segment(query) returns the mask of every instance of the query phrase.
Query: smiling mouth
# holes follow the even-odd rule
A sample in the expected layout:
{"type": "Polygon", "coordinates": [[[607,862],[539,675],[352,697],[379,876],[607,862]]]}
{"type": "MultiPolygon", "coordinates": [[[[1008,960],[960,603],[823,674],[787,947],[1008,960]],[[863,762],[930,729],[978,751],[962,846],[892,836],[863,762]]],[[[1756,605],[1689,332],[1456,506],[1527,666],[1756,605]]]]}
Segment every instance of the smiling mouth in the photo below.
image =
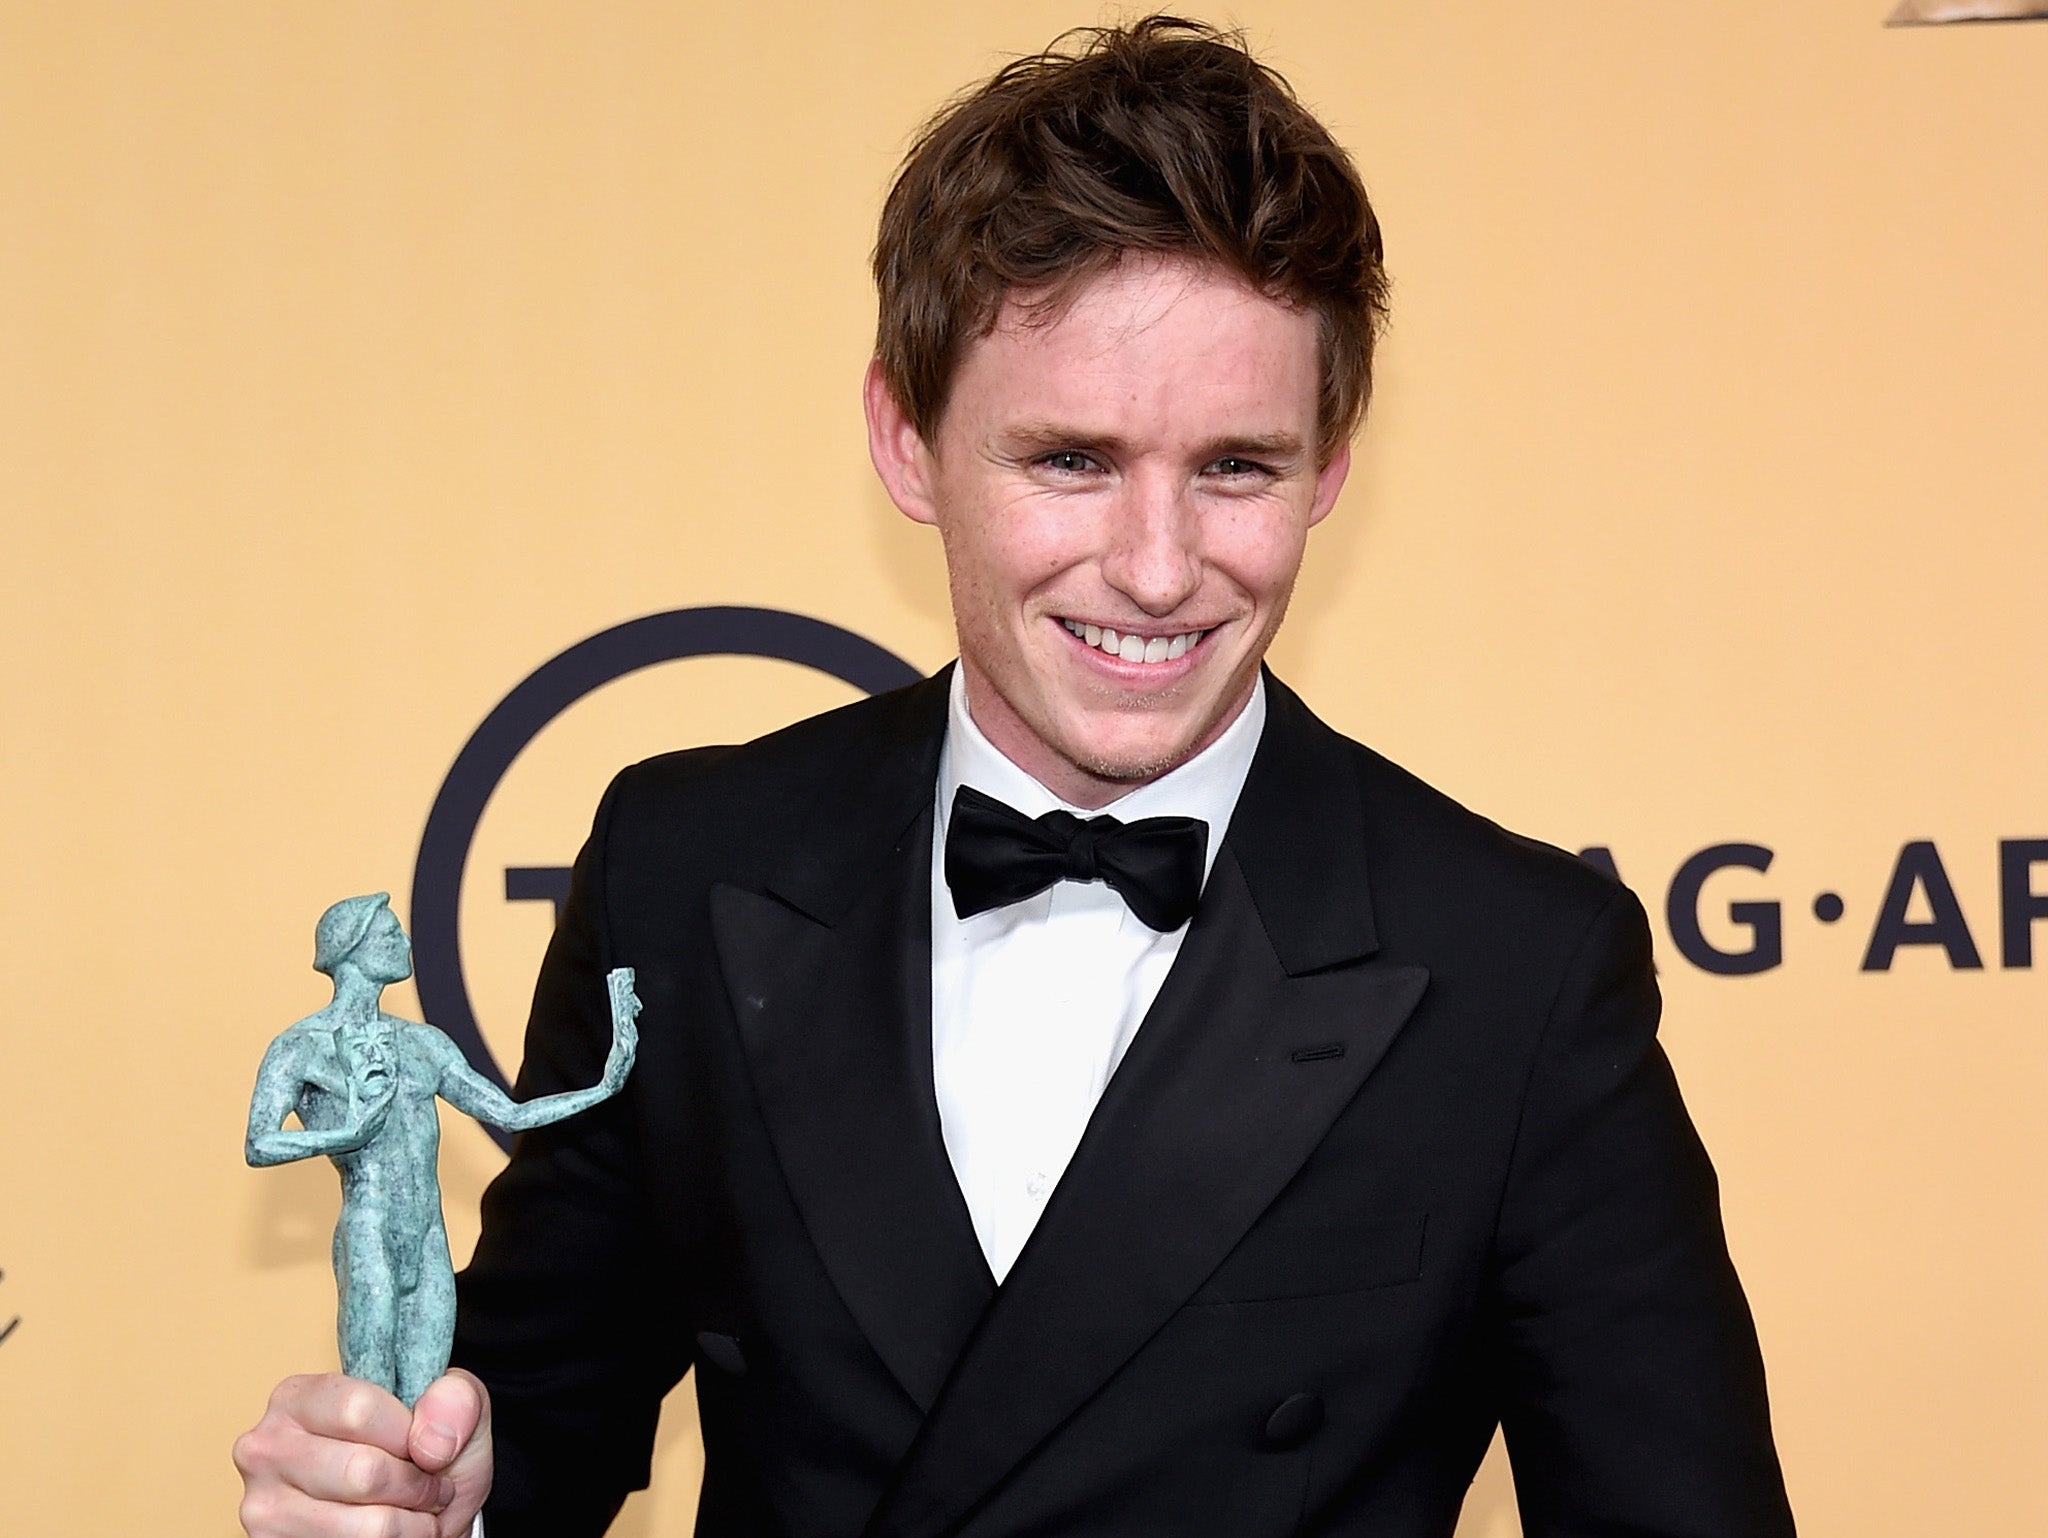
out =
{"type": "Polygon", "coordinates": [[[1180,658],[1200,643],[1216,627],[1173,633],[1149,635],[1124,632],[1070,619],[1061,619],[1063,626],[1087,645],[1126,662],[1155,664],[1180,658]]]}

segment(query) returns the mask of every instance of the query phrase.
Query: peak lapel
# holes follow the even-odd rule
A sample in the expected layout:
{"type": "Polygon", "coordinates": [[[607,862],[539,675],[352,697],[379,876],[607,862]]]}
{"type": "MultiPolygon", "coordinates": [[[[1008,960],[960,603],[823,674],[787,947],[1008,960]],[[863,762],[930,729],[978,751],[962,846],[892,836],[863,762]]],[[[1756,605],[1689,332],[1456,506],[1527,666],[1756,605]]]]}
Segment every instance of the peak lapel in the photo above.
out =
{"type": "Polygon", "coordinates": [[[876,1352],[919,1407],[928,1410],[994,1289],[944,1149],[933,1090],[930,1051],[930,913],[931,803],[945,695],[943,682],[921,686],[936,699],[936,715],[912,733],[912,751],[851,769],[819,825],[763,893],[723,884],[710,894],[714,934],[752,1080],[785,1179],[829,1276],[876,1352]]]}
{"type": "Polygon", "coordinates": [[[1032,1238],[983,1318],[867,1531],[868,1538],[934,1538],[952,1529],[1186,1303],[1301,1166],[1390,1045],[1427,985],[1423,969],[1372,964],[1372,917],[1362,863],[1363,821],[1346,745],[1275,684],[1266,736],[1181,954],[1109,1088],[1032,1238]]]}

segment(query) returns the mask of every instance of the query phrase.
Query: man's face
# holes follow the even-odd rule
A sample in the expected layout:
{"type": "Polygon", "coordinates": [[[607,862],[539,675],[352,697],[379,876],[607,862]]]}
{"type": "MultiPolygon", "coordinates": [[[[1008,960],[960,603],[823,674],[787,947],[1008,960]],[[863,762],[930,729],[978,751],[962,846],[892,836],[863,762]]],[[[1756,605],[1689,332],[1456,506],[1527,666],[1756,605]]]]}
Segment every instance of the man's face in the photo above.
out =
{"type": "Polygon", "coordinates": [[[1283,615],[1311,527],[1330,510],[1348,467],[1348,451],[1317,465],[1318,346],[1314,317],[1261,296],[1230,275],[1192,261],[1131,257],[1082,289],[1055,321],[1036,324],[1013,299],[991,334],[966,348],[935,443],[921,443],[871,374],[868,399],[877,465],[900,507],[942,533],[968,700],[976,723],[997,747],[1065,800],[1092,807],[1170,769],[1213,740],[1248,699],[1260,661],[1283,615]]]}

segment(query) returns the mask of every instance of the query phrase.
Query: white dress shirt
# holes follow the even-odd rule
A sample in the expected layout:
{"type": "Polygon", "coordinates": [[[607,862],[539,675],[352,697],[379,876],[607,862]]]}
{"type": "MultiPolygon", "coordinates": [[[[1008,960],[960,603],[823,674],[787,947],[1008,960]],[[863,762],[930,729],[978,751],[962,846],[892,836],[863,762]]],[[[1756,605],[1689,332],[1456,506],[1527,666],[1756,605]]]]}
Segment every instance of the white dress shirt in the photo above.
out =
{"type": "Polygon", "coordinates": [[[931,880],[933,1061],[936,1096],[947,1152],[989,1267],[998,1282],[1006,1276],[1070,1160],[1097,1102],[1143,1020],[1183,943],[1188,926],[1160,934],[1139,921],[1106,884],[1063,881],[1034,897],[963,920],[957,917],[944,872],[944,849],[954,793],[964,783],[1032,817],[1061,809],[1084,818],[1108,812],[1123,821],[1165,815],[1198,817],[1209,825],[1203,879],[1214,862],[1259,742],[1267,710],[1262,677],[1247,705],[1214,743],[1175,769],[1093,812],[1061,801],[992,746],[969,716],[962,673],[956,666],[939,769],[931,880]]]}

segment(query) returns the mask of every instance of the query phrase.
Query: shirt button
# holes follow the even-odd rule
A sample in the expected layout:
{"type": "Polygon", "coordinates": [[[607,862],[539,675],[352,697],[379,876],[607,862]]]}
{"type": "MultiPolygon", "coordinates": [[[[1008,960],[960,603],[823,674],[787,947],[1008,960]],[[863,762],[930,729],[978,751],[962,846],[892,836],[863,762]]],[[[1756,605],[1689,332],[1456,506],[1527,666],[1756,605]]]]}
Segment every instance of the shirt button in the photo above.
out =
{"type": "Polygon", "coordinates": [[[1042,1199],[1046,1193],[1049,1183],[1045,1175],[1041,1172],[1035,1173],[1028,1177],[1025,1183],[1025,1190],[1028,1196],[1034,1199],[1042,1199]]]}

